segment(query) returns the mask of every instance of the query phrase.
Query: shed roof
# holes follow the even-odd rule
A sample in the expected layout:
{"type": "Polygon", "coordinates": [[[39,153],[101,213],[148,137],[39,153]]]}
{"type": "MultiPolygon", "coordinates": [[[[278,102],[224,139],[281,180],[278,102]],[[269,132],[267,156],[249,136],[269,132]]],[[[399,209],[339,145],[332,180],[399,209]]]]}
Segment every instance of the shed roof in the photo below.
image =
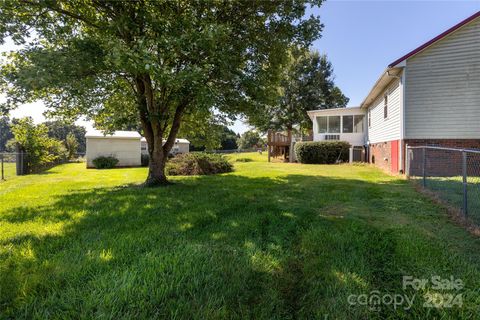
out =
{"type": "MultiPolygon", "coordinates": [[[[190,144],[190,141],[186,140],[188,139],[179,138],[175,140],[175,143],[185,143],[190,144]]],[[[142,142],[146,142],[146,140],[143,136],[141,139],[142,142]]],[[[165,141],[167,140],[163,139],[163,143],[167,142],[165,141]]]]}
{"type": "Polygon", "coordinates": [[[105,134],[105,131],[92,129],[88,131],[87,132],[85,136],[87,138],[101,138],[132,139],[139,139],[142,137],[141,136],[138,132],[134,131],[114,131],[113,134],[105,134]]]}

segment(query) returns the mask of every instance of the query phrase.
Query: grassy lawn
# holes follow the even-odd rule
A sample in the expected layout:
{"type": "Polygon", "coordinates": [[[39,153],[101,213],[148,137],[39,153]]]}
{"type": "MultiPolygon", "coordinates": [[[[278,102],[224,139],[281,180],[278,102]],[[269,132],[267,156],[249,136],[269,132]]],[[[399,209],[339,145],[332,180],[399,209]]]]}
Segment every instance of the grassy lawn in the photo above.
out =
{"type": "MultiPolygon", "coordinates": [[[[456,208],[461,209],[463,208],[463,178],[460,176],[454,176],[452,177],[427,177],[426,182],[426,188],[434,192],[442,200],[456,208]]],[[[477,176],[467,176],[467,196],[468,216],[475,224],[480,226],[480,178],[477,176]]],[[[419,177],[416,177],[418,183],[421,184],[423,180],[419,177]]]]}
{"type": "Polygon", "coordinates": [[[172,177],[174,185],[158,189],[145,189],[138,186],[145,179],[146,169],[85,170],[85,163],[61,165],[39,175],[23,176],[0,183],[0,318],[140,318],[216,319],[233,318],[294,319],[381,319],[392,318],[415,319],[471,319],[480,313],[480,241],[450,222],[444,210],[417,193],[406,180],[385,175],[370,166],[284,164],[266,162],[266,154],[230,155],[235,164],[235,172],[223,175],[199,177],[172,177]],[[426,308],[423,304],[439,293],[428,286],[417,291],[402,288],[402,276],[428,279],[432,276],[461,279],[465,287],[459,291],[444,291],[462,295],[462,307],[426,308]],[[349,304],[349,295],[370,294],[375,289],[382,294],[402,294],[415,299],[410,310],[403,310],[407,306],[349,304]],[[250,158],[250,162],[235,162],[239,158],[250,158]]]}
{"type": "MultiPolygon", "coordinates": [[[[16,177],[16,165],[15,163],[5,162],[4,165],[4,179],[6,180],[11,179],[16,177]]],[[[1,174],[0,177],[1,179],[1,174]]]]}

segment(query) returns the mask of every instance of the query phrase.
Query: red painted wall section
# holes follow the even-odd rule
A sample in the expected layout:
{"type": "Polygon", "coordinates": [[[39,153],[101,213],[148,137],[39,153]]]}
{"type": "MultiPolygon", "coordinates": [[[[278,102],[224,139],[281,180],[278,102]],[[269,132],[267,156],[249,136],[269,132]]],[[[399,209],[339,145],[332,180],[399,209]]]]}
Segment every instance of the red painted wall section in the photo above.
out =
{"type": "Polygon", "coordinates": [[[391,155],[390,160],[391,158],[391,172],[394,173],[398,173],[399,155],[399,140],[395,140],[391,141],[391,155]]]}

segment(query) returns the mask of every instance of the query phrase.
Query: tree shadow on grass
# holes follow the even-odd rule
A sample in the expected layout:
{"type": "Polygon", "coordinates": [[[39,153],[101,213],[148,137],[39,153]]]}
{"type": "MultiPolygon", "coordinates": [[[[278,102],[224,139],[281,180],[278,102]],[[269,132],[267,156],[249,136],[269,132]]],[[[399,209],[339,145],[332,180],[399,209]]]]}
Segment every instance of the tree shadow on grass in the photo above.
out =
{"type": "MultiPolygon", "coordinates": [[[[401,276],[407,271],[422,273],[437,270],[447,272],[458,267],[448,254],[435,247],[424,234],[405,231],[417,220],[419,213],[410,209],[422,210],[431,221],[438,218],[438,211],[422,198],[411,197],[407,203],[401,196],[413,195],[411,188],[402,180],[374,183],[358,180],[292,175],[281,178],[251,178],[232,174],[184,179],[167,188],[151,189],[135,186],[77,191],[57,197],[52,204],[34,208],[17,207],[1,217],[0,222],[26,225],[25,232],[2,241],[0,289],[0,315],[22,317],[71,316],[129,318],[133,317],[148,318],[312,318],[328,314],[333,317],[381,318],[393,314],[408,318],[407,312],[387,306],[381,311],[373,312],[366,306],[350,307],[346,297],[353,293],[367,293],[372,289],[401,290],[401,276]],[[436,265],[416,255],[427,249],[435,253],[436,265]],[[411,235],[413,257],[405,258],[404,247],[411,235]],[[42,224],[43,230],[28,230],[32,223],[42,224]]],[[[420,300],[416,309],[417,315],[432,314],[432,310],[422,309],[420,300]]]]}

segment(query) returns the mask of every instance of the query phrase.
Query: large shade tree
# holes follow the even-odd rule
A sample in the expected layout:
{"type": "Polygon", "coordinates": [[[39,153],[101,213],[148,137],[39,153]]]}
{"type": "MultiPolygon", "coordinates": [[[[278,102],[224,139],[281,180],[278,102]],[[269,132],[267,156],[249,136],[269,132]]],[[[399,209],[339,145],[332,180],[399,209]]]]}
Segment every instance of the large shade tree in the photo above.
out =
{"type": "MultiPolygon", "coordinates": [[[[265,105],[279,79],[279,68],[286,60],[288,49],[292,46],[308,47],[319,35],[322,27],[317,16],[304,16],[309,2],[303,0],[287,1],[170,1],[155,0],[121,1],[4,0],[0,7],[0,40],[9,37],[25,48],[11,54],[2,67],[2,90],[8,97],[3,109],[12,108],[20,104],[42,99],[54,115],[73,118],[85,114],[108,130],[135,117],[147,139],[150,162],[146,185],[166,184],[167,180],[164,171],[166,159],[182,124],[189,124],[190,128],[206,123],[217,114],[232,115],[265,105]]],[[[312,5],[320,5],[322,0],[316,0],[312,5]]]]}
{"type": "Polygon", "coordinates": [[[296,48],[290,52],[288,63],[283,66],[280,84],[278,88],[278,99],[272,104],[252,114],[248,117],[249,123],[263,131],[268,129],[285,130],[290,131],[295,125],[305,129],[311,129],[311,121],[307,115],[307,111],[317,109],[325,109],[346,107],[349,100],[335,84],[332,64],[328,60],[326,55],[322,55],[315,51],[309,51],[302,48],[296,48]]]}

